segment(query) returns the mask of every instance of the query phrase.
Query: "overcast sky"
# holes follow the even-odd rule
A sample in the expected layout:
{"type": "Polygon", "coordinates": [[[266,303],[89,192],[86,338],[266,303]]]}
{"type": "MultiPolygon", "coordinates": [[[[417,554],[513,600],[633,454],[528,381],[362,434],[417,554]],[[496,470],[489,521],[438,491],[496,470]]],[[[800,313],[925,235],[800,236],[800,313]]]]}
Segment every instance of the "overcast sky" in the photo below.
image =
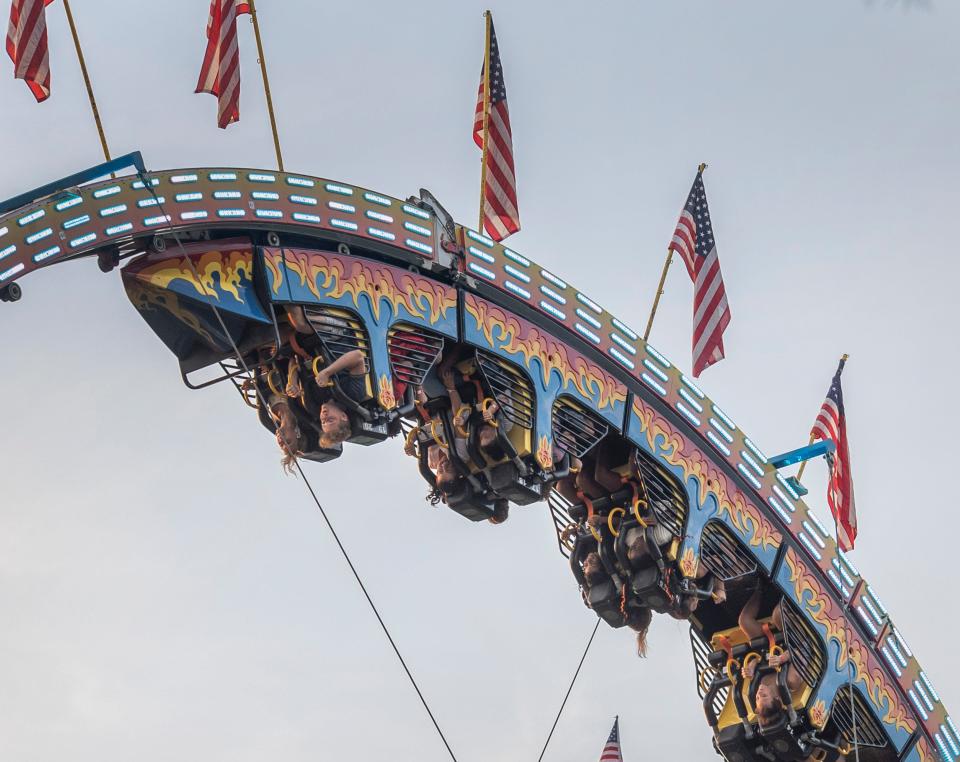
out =
{"type": "MultiPolygon", "coordinates": [[[[768,455],[804,444],[841,352],[851,353],[844,381],[861,530],[853,559],[880,595],[949,708],[960,706],[955,656],[956,508],[953,483],[960,416],[950,391],[956,379],[957,261],[951,245],[960,116],[956,45],[960,6],[944,0],[911,6],[855,1],[514,2],[493,6],[513,122],[522,228],[510,245],[564,277],[627,323],[642,330],[675,220],[701,160],[732,312],[725,361],[704,372],[702,386],[768,455]]],[[[229,387],[190,392],[180,382],[176,361],[128,304],[116,272],[106,277],[87,259],[27,277],[21,303],[0,305],[2,422],[0,436],[0,759],[28,762],[381,759],[439,762],[446,754],[299,480],[282,475],[275,444],[229,387]]],[[[557,549],[544,506],[516,509],[506,526],[475,525],[422,499],[427,489],[397,440],[372,448],[349,447],[337,463],[305,466],[461,760],[535,761],[594,621],[557,549]]],[[[287,167],[401,196],[429,187],[460,221],[476,221],[480,158],[469,136],[482,54],[482,6],[463,2],[350,3],[260,0],[260,14],[287,167]]],[[[271,168],[274,160],[249,24],[241,22],[243,89],[240,124],[218,131],[214,98],[195,94],[208,0],[110,3],[76,0],[73,5],[113,152],[142,149],[149,169],[221,165],[271,168]]],[[[661,617],[653,624],[648,660],[635,658],[630,633],[601,628],[546,759],[595,760],[618,713],[626,759],[711,759],[710,734],[698,703],[686,625],[661,617]]],[[[101,160],[61,4],[48,9],[54,95],[39,107],[0,62],[0,198],[6,198],[101,160]]],[[[692,285],[675,264],[651,339],[656,348],[689,369],[692,285]]],[[[810,505],[827,521],[822,463],[809,467],[810,505]]]]}

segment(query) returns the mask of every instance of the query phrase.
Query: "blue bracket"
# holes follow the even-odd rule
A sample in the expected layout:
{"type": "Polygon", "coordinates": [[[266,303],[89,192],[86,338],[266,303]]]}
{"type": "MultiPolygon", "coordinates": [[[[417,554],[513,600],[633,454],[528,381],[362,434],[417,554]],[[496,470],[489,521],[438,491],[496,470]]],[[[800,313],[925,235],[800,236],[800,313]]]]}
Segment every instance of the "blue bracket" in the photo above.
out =
{"type": "Polygon", "coordinates": [[[141,175],[146,172],[142,156],[139,151],[135,151],[40,187],[0,203],[0,215],[4,214],[27,205],[37,200],[67,189],[90,182],[127,168],[134,167],[141,175]]]}
{"type": "Polygon", "coordinates": [[[835,443],[831,440],[820,440],[809,445],[782,454],[774,457],[770,458],[770,462],[773,467],[778,470],[787,466],[806,461],[816,457],[832,453],[836,451],[835,443]]]}

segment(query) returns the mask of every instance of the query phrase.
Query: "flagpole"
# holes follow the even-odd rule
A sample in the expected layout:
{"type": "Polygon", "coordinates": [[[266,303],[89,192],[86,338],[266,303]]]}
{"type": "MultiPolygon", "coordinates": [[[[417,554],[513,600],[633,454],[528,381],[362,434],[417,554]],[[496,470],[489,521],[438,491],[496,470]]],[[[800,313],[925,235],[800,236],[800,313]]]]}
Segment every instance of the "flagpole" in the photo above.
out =
{"type": "Polygon", "coordinates": [[[668,269],[672,262],[673,249],[668,247],[668,255],[664,264],[655,298],[645,331],[643,338],[644,342],[648,341],[649,335],[651,331],[654,318],[657,311],[660,299],[664,291],[664,286],[668,271],[668,269]]]}
{"type": "MultiPolygon", "coordinates": [[[[643,338],[644,342],[648,341],[652,326],[658,307],[660,299],[664,292],[664,286],[669,267],[672,262],[673,251],[672,247],[668,247],[668,254],[661,275],[654,301],[643,338]]],[[[707,167],[706,163],[701,163],[698,167],[698,174],[702,174],[707,167]]]]}
{"type": "Polygon", "coordinates": [[[250,13],[252,21],[258,52],[258,61],[260,65],[274,144],[277,162],[279,171],[284,171],[282,155],[274,109],[268,76],[255,1],[249,0],[250,13]]]}
{"type": "Polygon", "coordinates": [[[489,89],[490,73],[489,59],[492,16],[490,11],[486,9],[484,13],[485,23],[485,40],[483,74],[483,107],[482,154],[481,175],[479,220],[477,229],[479,233],[483,234],[484,203],[488,148],[488,119],[490,99],[489,89]]]}
{"type": "MultiPolygon", "coordinates": [[[[803,461],[801,465],[796,476],[798,482],[801,480],[807,461],[803,461]]],[[[842,356],[840,361],[841,365],[841,374],[842,372],[842,367],[845,366],[846,361],[849,359],[849,354],[845,353],[842,356]]],[[[814,441],[814,437],[812,433],[808,444],[812,444],[814,441]]]]}
{"type": "Polygon", "coordinates": [[[84,56],[70,5],[69,0],[62,0],[75,47],[93,115],[96,124],[103,153],[106,161],[112,161],[107,141],[86,65],[84,56]]]}
{"type": "MultiPolygon", "coordinates": [[[[796,476],[798,483],[802,478],[803,472],[808,461],[804,460],[801,464],[796,476]]],[[[815,437],[811,434],[808,442],[808,446],[814,443],[815,437]]]]}

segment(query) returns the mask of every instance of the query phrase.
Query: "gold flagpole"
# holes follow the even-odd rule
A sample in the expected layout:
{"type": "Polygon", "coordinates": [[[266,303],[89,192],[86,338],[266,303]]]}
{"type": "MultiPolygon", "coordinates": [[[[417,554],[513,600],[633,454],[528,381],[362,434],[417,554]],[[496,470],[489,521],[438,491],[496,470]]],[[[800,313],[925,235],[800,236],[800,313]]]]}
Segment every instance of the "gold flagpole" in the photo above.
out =
{"type": "Polygon", "coordinates": [[[483,108],[482,153],[479,218],[477,231],[483,234],[485,188],[488,148],[488,119],[490,99],[489,88],[490,77],[489,68],[490,62],[489,58],[492,16],[490,10],[485,10],[484,17],[486,22],[483,76],[483,108]]]}
{"type": "MultiPolygon", "coordinates": [[[[800,466],[800,467],[796,476],[798,482],[801,480],[807,461],[803,461],[800,466]]],[[[808,446],[814,443],[815,437],[811,435],[808,442],[808,446]]]]}
{"type": "Polygon", "coordinates": [[[668,255],[664,264],[655,298],[644,334],[643,339],[646,343],[649,337],[653,322],[659,303],[661,297],[664,292],[664,284],[668,273],[668,269],[672,262],[673,249],[668,247],[668,255]]]}
{"type": "MultiPolygon", "coordinates": [[[[648,341],[655,315],[657,311],[660,299],[664,291],[664,286],[668,271],[668,269],[672,262],[673,251],[672,247],[668,249],[668,254],[663,268],[652,308],[643,338],[644,342],[648,341]]],[[[706,163],[701,163],[698,167],[698,173],[702,174],[707,167],[706,163]]]]}
{"type": "MultiPolygon", "coordinates": [[[[802,477],[807,461],[803,461],[801,465],[796,476],[798,482],[802,477]]],[[[845,364],[849,358],[849,354],[844,353],[841,358],[841,364],[845,364]]],[[[811,434],[808,444],[812,444],[814,441],[814,436],[811,434]]]]}
{"type": "Polygon", "coordinates": [[[279,171],[284,171],[281,149],[270,87],[256,8],[254,0],[249,0],[250,13],[257,45],[259,60],[271,127],[279,171]]]}
{"type": "Polygon", "coordinates": [[[111,157],[100,115],[99,113],[78,34],[71,9],[69,0],[63,0],[64,7],[76,50],[89,101],[98,132],[105,160],[110,161],[111,157]]]}

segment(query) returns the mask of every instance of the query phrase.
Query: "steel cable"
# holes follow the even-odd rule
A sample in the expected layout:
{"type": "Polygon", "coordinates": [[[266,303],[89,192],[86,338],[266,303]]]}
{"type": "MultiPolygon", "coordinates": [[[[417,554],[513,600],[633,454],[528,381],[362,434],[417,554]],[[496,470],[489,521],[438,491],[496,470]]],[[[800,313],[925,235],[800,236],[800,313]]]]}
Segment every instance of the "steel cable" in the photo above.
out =
{"type": "MultiPolygon", "coordinates": [[[[311,483],[301,467],[299,459],[294,459],[295,466],[316,506],[325,522],[342,555],[368,603],[427,714],[453,762],[458,761],[445,735],[439,725],[429,705],[360,576],[311,483]]],[[[181,254],[186,261],[201,288],[203,284],[194,262],[188,255],[179,235],[172,225],[172,219],[167,213],[160,198],[153,189],[148,173],[140,173],[139,177],[153,198],[162,217],[167,223],[167,229],[176,242],[181,254]]],[[[210,305],[240,365],[248,376],[252,376],[252,372],[243,358],[235,341],[216,305],[211,303],[210,305]]],[[[266,407],[266,402],[260,389],[254,384],[256,395],[260,404],[266,407]]]]}

